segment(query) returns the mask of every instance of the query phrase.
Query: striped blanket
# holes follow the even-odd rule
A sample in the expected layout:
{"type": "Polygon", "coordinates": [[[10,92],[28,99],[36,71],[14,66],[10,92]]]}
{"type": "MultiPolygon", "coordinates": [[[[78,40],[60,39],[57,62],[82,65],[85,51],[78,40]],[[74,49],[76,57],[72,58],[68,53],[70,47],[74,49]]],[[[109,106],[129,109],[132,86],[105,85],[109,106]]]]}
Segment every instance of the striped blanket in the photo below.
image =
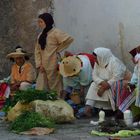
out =
{"type": "Polygon", "coordinates": [[[117,108],[123,112],[129,108],[132,103],[136,100],[135,94],[133,94],[133,92],[127,89],[129,88],[126,88],[126,81],[122,80],[121,80],[119,81],[118,81],[113,84],[111,89],[112,89],[113,96],[113,100],[117,108]]]}

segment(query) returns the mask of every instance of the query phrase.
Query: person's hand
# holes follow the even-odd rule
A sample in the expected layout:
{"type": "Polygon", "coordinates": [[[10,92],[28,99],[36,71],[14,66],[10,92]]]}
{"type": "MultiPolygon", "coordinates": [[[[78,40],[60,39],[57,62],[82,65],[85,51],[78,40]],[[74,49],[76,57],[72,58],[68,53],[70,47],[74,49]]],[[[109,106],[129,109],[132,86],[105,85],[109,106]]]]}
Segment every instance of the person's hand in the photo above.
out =
{"type": "Polygon", "coordinates": [[[133,92],[136,87],[134,84],[128,83],[127,86],[127,90],[128,88],[129,92],[133,92]]]}
{"type": "Polygon", "coordinates": [[[102,96],[105,91],[106,90],[102,87],[100,87],[97,92],[97,94],[99,97],[103,97],[102,96]]]}
{"type": "Polygon", "coordinates": [[[101,87],[105,90],[109,89],[110,87],[109,83],[107,81],[103,81],[98,85],[101,87]]]}
{"type": "Polygon", "coordinates": [[[20,86],[20,82],[16,82],[18,83],[11,84],[10,87],[12,91],[18,90],[20,86]]]}

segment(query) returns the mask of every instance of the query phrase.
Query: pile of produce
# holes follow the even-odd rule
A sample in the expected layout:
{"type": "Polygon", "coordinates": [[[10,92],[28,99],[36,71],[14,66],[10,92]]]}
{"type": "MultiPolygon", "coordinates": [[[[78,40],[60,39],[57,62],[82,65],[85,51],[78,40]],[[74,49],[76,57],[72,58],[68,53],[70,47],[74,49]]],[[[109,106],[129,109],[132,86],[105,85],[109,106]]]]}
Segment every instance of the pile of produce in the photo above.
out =
{"type": "Polygon", "coordinates": [[[107,120],[99,124],[99,127],[96,129],[101,132],[106,132],[112,134],[117,132],[121,130],[133,130],[133,128],[131,127],[127,127],[122,119],[122,122],[121,120],[119,121],[111,120],[107,120]]]}
{"type": "MultiPolygon", "coordinates": [[[[19,115],[19,116],[14,119],[10,124],[10,130],[14,132],[19,133],[31,130],[32,128],[39,132],[40,130],[42,131],[44,127],[44,129],[45,131],[49,129],[50,132],[50,130],[52,131],[55,125],[55,121],[51,118],[50,117],[46,117],[42,114],[35,112],[34,112],[30,110],[27,111],[23,110],[19,115]]],[[[43,91],[32,89],[27,89],[29,90],[22,91],[20,90],[15,92],[15,94],[13,98],[8,100],[6,103],[7,103],[3,109],[3,111],[7,113],[7,115],[10,111],[14,110],[15,105],[18,103],[23,105],[27,105],[31,102],[37,100],[44,100],[42,101],[51,100],[57,100],[57,94],[55,91],[51,91],[47,92],[48,91],[43,91]]]]}
{"type": "Polygon", "coordinates": [[[2,110],[3,111],[7,113],[11,108],[15,106],[17,102],[20,102],[24,104],[29,103],[32,101],[37,100],[44,100],[42,101],[51,100],[56,100],[57,98],[57,93],[54,91],[49,91],[49,92],[41,90],[30,89],[26,90],[22,91],[23,90],[16,91],[14,96],[12,100],[9,97],[6,101],[6,103],[2,110]]]}
{"type": "Polygon", "coordinates": [[[91,135],[101,136],[105,136],[118,137],[129,137],[133,136],[140,135],[140,130],[139,128],[127,127],[124,122],[123,120],[118,121],[112,120],[107,120],[105,121],[101,123],[100,123],[98,127],[91,131],[91,135]]]}
{"type": "Polygon", "coordinates": [[[21,91],[22,90],[16,91],[16,92],[14,96],[14,100],[11,102],[13,102],[12,105],[13,106],[19,101],[22,103],[30,103],[31,101],[38,100],[44,100],[42,101],[51,100],[56,100],[57,98],[57,93],[54,91],[48,91],[50,92],[38,90],[32,89],[27,89],[29,90],[21,91]]]}
{"type": "Polygon", "coordinates": [[[10,130],[11,130],[17,133],[29,130],[30,129],[36,127],[41,127],[54,128],[55,124],[55,123],[52,119],[47,117],[47,118],[40,114],[39,113],[26,111],[27,112],[24,112],[18,117],[10,124],[10,130]]]}

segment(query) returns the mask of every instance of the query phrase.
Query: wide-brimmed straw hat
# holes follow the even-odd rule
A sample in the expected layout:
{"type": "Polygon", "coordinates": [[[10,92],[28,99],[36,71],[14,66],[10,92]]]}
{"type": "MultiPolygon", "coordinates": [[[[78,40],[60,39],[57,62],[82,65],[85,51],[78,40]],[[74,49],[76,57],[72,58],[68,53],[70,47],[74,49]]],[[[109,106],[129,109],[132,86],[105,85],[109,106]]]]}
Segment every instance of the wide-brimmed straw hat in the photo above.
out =
{"type": "Polygon", "coordinates": [[[73,76],[80,72],[81,68],[81,62],[80,58],[79,58],[75,56],[70,56],[65,58],[61,61],[59,69],[60,70],[60,74],[65,77],[72,76],[73,76]]]}
{"type": "Polygon", "coordinates": [[[33,53],[28,53],[21,48],[17,48],[15,51],[15,52],[10,53],[5,57],[7,58],[11,58],[22,57],[26,56],[30,57],[32,54],[33,53]]]}

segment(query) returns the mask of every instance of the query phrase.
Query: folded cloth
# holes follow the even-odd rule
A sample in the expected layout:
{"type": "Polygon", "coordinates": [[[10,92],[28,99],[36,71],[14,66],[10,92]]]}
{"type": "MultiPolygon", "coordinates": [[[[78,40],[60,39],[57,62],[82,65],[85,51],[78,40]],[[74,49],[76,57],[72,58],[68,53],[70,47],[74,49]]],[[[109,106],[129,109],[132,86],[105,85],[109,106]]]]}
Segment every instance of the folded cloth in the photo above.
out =
{"type": "Polygon", "coordinates": [[[6,83],[1,83],[0,86],[0,110],[4,105],[7,97],[8,98],[10,94],[10,88],[8,84],[6,83]]]}

